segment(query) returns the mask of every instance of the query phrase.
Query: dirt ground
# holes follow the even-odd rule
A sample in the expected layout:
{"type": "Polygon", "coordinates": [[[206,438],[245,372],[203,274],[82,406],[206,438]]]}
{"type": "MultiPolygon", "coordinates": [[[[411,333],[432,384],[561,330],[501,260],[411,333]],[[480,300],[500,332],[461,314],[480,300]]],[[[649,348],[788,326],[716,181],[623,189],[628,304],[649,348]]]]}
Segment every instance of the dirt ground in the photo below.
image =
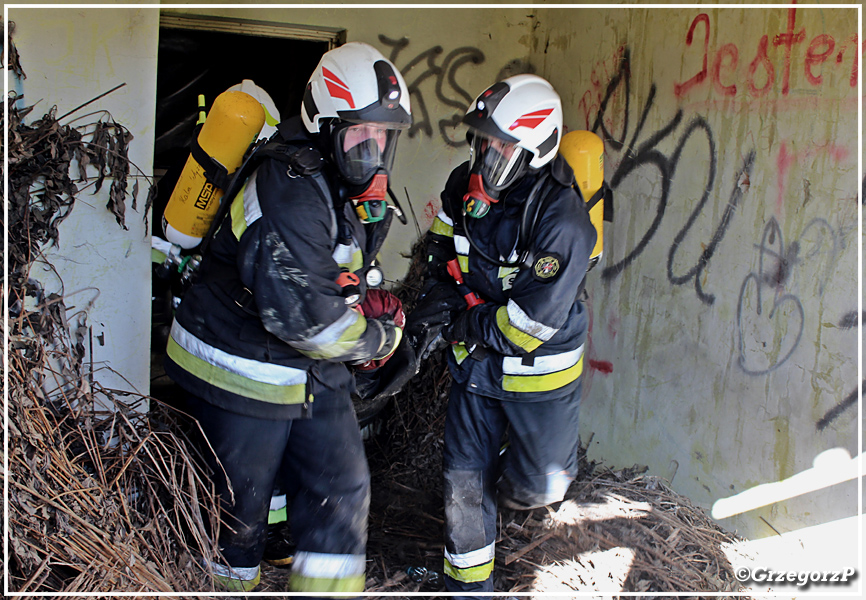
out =
{"type": "MultiPolygon", "coordinates": [[[[721,529],[687,499],[673,492],[664,480],[646,475],[643,467],[614,470],[587,460],[583,447],[578,454],[580,474],[561,503],[531,511],[500,510],[494,574],[495,589],[501,593],[602,592],[696,592],[733,592],[740,589],[721,545],[735,541],[737,537],[721,529]]],[[[441,355],[427,362],[418,376],[386,408],[366,443],[372,478],[366,592],[409,593],[431,595],[445,590],[442,581],[444,524],[441,473],[442,437],[450,378],[441,355]]],[[[284,591],[289,570],[266,567],[263,572],[261,591],[284,591]]]]}

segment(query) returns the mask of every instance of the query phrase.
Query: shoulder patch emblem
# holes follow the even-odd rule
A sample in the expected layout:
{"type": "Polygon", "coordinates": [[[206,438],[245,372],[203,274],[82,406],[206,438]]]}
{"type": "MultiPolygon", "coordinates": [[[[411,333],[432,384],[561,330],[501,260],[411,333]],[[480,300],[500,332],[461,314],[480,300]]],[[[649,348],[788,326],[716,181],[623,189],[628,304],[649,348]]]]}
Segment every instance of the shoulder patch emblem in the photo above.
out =
{"type": "Polygon", "coordinates": [[[558,274],[561,267],[561,261],[559,256],[552,254],[547,254],[541,256],[535,263],[533,267],[533,274],[535,278],[543,281],[548,280],[554,277],[558,274]]]}

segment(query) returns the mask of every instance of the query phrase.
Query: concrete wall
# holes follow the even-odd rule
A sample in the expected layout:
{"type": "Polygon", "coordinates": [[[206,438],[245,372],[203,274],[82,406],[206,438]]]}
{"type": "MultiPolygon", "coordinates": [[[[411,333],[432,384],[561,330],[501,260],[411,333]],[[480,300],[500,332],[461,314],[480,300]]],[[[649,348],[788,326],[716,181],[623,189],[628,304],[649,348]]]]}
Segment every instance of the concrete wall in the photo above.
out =
{"type": "MultiPolygon", "coordinates": [[[[93,341],[88,340],[86,362],[92,361],[96,379],[105,387],[149,394],[150,294],[150,240],[142,217],[148,186],[140,173],[151,174],[156,73],[157,10],[104,8],[92,9],[60,8],[10,8],[9,17],[16,25],[14,38],[27,79],[9,82],[10,88],[24,94],[26,105],[38,103],[29,118],[38,119],[55,105],[59,116],[124,82],[126,86],[61,121],[63,125],[96,110],[105,110],[135,136],[129,148],[129,159],[142,170],[131,169],[128,192],[139,178],[138,212],[131,210],[132,198],[127,197],[126,231],[121,229],[107,208],[109,181],[97,195],[83,190],[71,214],[60,228],[60,246],[47,254],[62,278],[70,315],[86,308],[93,341]]],[[[47,271],[40,272],[38,263],[32,274],[56,291],[60,283],[47,271]]],[[[95,122],[99,114],[75,121],[76,125],[95,122]]]]}
{"type": "MultiPolygon", "coordinates": [[[[562,92],[568,127],[596,131],[606,142],[606,176],[615,192],[615,217],[605,230],[603,264],[588,277],[593,319],[586,395],[582,413],[582,439],[592,438],[590,456],[612,465],[648,464],[650,472],[668,477],[676,489],[722,518],[722,524],[753,539],[841,521],[859,512],[855,480],[798,496],[811,485],[802,480],[854,466],[848,458],[858,456],[858,199],[857,14],[855,10],[789,8],[693,9],[538,9],[538,36],[529,61],[562,92]],[[794,492],[759,485],[794,481],[794,492]],[[797,495],[783,503],[770,500],[797,495]]],[[[856,527],[830,544],[855,549],[856,527]]]]}
{"type": "MultiPolygon", "coordinates": [[[[590,456],[610,465],[642,464],[721,518],[722,524],[750,538],[843,527],[833,546],[850,551],[854,540],[850,517],[858,511],[855,482],[826,487],[813,474],[843,479],[847,456],[858,456],[858,188],[857,92],[851,81],[855,66],[856,13],[853,9],[761,8],[542,8],[389,9],[217,8],[163,10],[347,29],[347,39],[369,42],[393,59],[414,91],[415,127],[402,140],[393,185],[402,200],[407,187],[421,231],[427,229],[439,208],[438,194],[448,172],[468,155],[452,125],[474,96],[496,78],[529,70],[547,77],[563,95],[567,127],[594,130],[606,139],[606,173],[616,193],[615,219],[606,229],[603,264],[588,276],[593,318],[582,426],[584,442],[591,437],[590,456]],[[800,495],[805,485],[824,489],[800,495]],[[777,494],[751,501],[761,491],[777,494]]],[[[138,165],[149,165],[157,11],[92,9],[18,17],[18,40],[32,92],[71,107],[123,79],[130,87],[113,101],[112,114],[133,128],[138,165]]],[[[109,265],[126,264],[127,248],[138,258],[121,286],[99,283],[107,312],[146,322],[146,242],[133,214],[129,232],[119,232],[99,200],[82,222],[99,243],[79,247],[78,235],[64,233],[72,265],[97,252],[109,265]]],[[[407,263],[402,257],[419,235],[411,223],[394,227],[384,250],[384,266],[390,279],[402,277],[407,263]]],[[[147,363],[146,342],[115,347],[111,365],[133,371],[147,363]]]]}

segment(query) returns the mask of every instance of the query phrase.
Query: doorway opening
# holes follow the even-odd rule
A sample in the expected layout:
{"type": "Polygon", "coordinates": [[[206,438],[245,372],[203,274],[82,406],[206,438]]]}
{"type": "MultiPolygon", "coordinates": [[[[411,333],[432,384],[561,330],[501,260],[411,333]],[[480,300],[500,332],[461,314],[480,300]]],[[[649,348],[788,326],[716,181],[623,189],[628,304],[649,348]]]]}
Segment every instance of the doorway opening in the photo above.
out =
{"type": "MultiPolygon", "coordinates": [[[[269,94],[283,119],[299,114],[306,83],[324,53],[345,42],[345,30],[273,23],[261,21],[165,13],[160,16],[157,68],[157,88],[153,171],[158,184],[152,212],[153,236],[165,237],[162,222],[163,212],[190,153],[190,144],[199,115],[198,96],[204,94],[206,111],[219,94],[248,78],[269,94]]],[[[166,276],[166,269],[155,263],[152,268],[151,396],[173,403],[177,390],[161,369],[173,315],[176,281],[166,276]]]]}

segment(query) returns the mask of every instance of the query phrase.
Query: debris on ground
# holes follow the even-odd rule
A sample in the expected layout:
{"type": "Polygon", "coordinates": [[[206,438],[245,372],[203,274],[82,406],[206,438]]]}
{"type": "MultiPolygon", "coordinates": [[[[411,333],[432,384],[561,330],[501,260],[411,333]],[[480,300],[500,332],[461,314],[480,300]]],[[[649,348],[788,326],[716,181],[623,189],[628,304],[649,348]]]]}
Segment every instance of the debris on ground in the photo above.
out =
{"type": "MultiPolygon", "coordinates": [[[[647,475],[642,467],[614,470],[588,460],[583,445],[578,453],[579,477],[569,488],[564,502],[527,512],[500,509],[494,573],[494,588],[501,593],[606,592],[734,593],[742,589],[722,548],[738,539],[715,524],[704,511],[676,492],[662,479],[647,475]]],[[[423,361],[420,372],[395,396],[381,416],[380,433],[368,439],[366,447],[372,476],[372,493],[368,550],[367,593],[418,593],[428,595],[443,591],[444,510],[441,473],[445,412],[451,379],[443,351],[423,361]]],[[[413,248],[407,276],[394,291],[410,311],[422,286],[425,253],[422,241],[413,248]]],[[[263,591],[284,590],[286,571],[269,567],[262,573],[263,591]]]]}

